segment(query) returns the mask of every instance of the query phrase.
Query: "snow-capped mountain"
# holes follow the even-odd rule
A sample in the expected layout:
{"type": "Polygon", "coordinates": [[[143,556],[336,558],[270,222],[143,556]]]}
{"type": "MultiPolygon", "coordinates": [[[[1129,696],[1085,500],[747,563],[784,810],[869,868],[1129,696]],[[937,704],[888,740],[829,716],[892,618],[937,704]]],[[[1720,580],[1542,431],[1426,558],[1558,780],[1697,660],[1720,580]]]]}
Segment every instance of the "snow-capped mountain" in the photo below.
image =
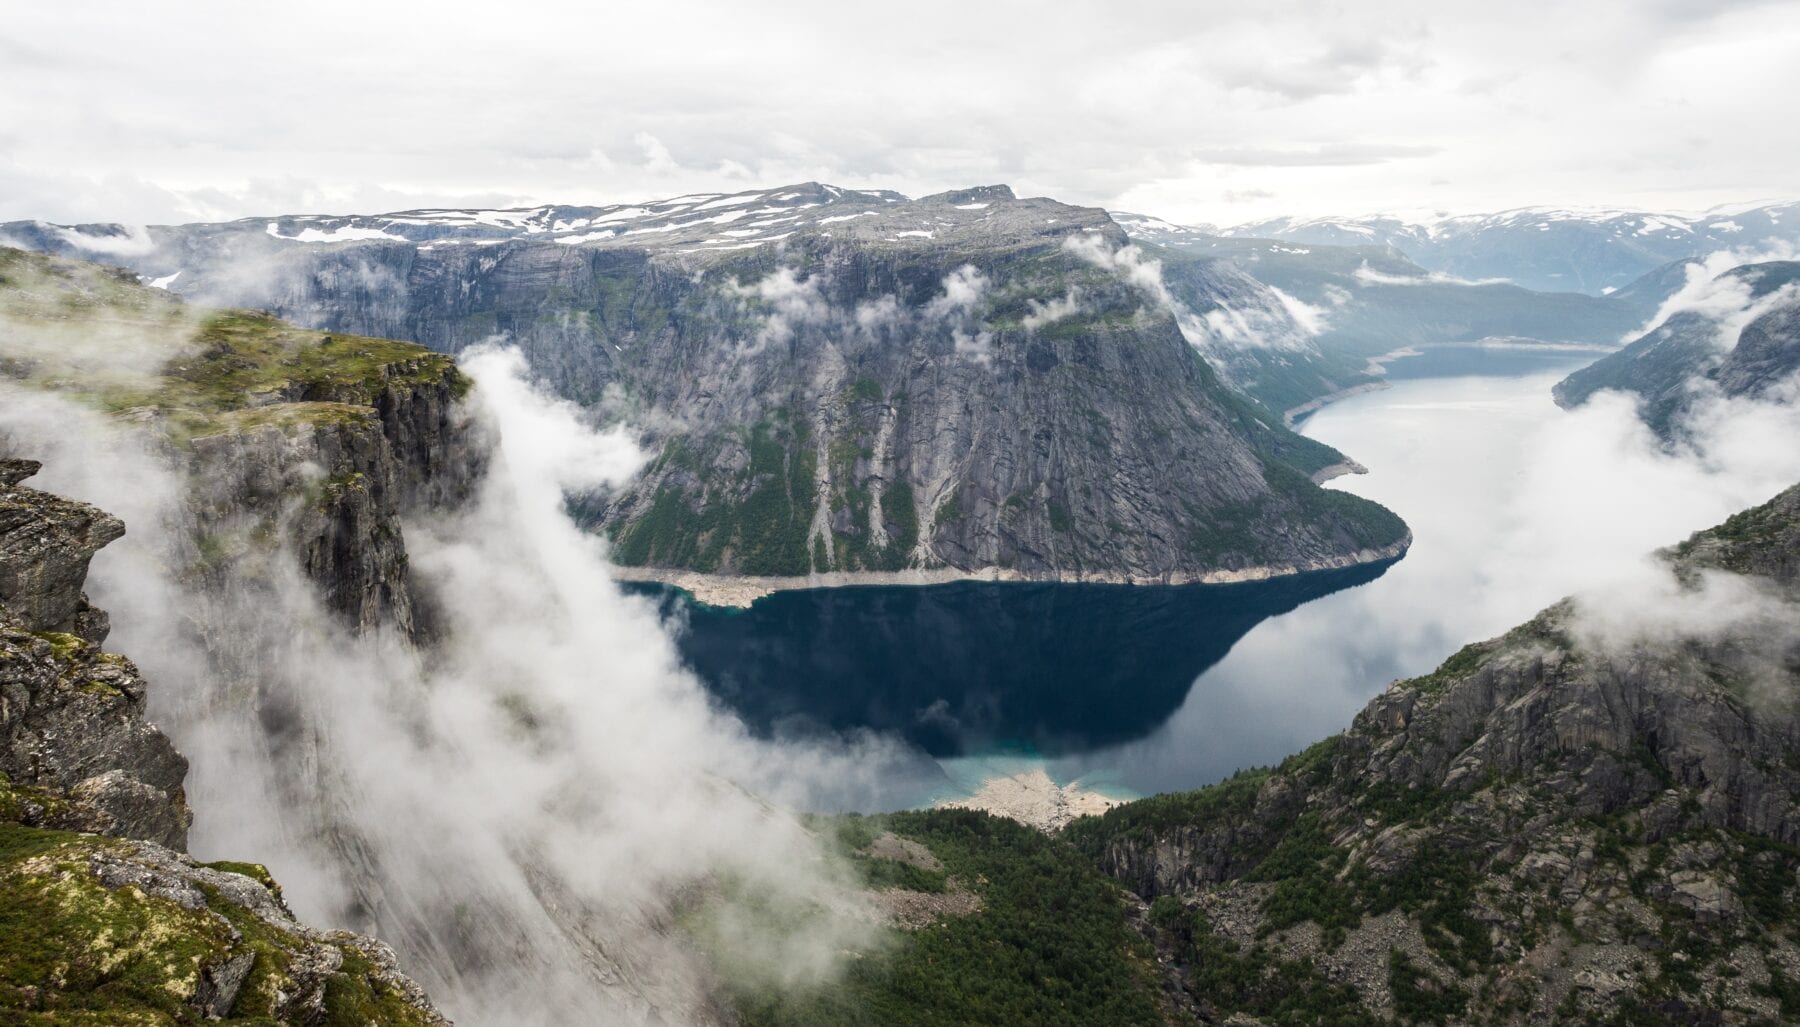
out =
{"type": "Polygon", "coordinates": [[[932,198],[948,201],[931,207],[934,217],[923,217],[900,193],[856,191],[813,182],[775,189],[732,193],[702,193],[640,203],[599,206],[550,205],[509,209],[426,209],[367,215],[281,215],[217,223],[132,228],[116,225],[65,226],[36,222],[0,223],[0,243],[85,257],[143,257],[156,250],[170,251],[172,241],[207,236],[256,234],[281,242],[316,244],[391,242],[422,246],[489,245],[518,240],[582,247],[611,247],[698,252],[749,249],[803,232],[873,235],[893,241],[934,238],[953,226],[979,223],[994,201],[1013,199],[1006,187],[974,188],[932,198]]]}
{"type": "Polygon", "coordinates": [[[1113,211],[1112,217],[1134,241],[1160,253],[1189,254],[1231,263],[1281,296],[1313,325],[1314,339],[1327,352],[1372,356],[1402,348],[1484,340],[1497,337],[1561,343],[1613,344],[1643,321],[1683,279],[1679,264],[1666,283],[1653,276],[1606,296],[1534,291],[1501,279],[1472,279],[1424,268],[1393,246],[1381,243],[1335,244],[1220,235],[1206,226],[1183,226],[1141,215],[1113,211]]]}
{"type": "MultiPolygon", "coordinates": [[[[1800,203],[1788,202],[1721,207],[1696,216],[1620,210],[1586,210],[1534,207],[1487,214],[1414,218],[1391,216],[1264,219],[1220,230],[1215,234],[1236,238],[1262,238],[1302,244],[1392,247],[1426,269],[1470,279],[1504,279],[1531,289],[1599,294],[1622,287],[1653,268],[1684,258],[1728,249],[1759,250],[1800,244],[1800,203]]],[[[1147,241],[1164,228],[1148,223],[1138,230],[1147,241]]]]}

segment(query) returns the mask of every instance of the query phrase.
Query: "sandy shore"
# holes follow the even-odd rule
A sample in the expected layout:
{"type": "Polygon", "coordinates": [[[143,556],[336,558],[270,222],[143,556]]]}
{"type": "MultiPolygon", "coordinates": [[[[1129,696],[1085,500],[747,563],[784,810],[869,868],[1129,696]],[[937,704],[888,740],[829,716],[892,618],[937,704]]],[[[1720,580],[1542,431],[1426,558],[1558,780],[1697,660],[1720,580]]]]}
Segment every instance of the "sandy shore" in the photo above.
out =
{"type": "MultiPolygon", "coordinates": [[[[1366,393],[1384,390],[1391,386],[1385,381],[1363,383],[1330,393],[1284,411],[1283,416],[1284,425],[1291,429],[1299,418],[1316,411],[1332,403],[1366,393]]],[[[1376,368],[1375,360],[1370,361],[1371,368],[1376,368]]],[[[1380,373],[1378,368],[1368,373],[1380,373]]]]}
{"type": "Polygon", "coordinates": [[[1347,475],[1368,473],[1368,469],[1355,460],[1346,459],[1342,462],[1326,466],[1313,473],[1310,479],[1316,484],[1322,484],[1335,478],[1347,475]]]}
{"type": "Polygon", "coordinates": [[[937,808],[973,809],[1011,818],[1046,832],[1054,832],[1078,817],[1099,814],[1125,801],[1082,788],[1078,781],[1066,786],[1058,786],[1042,768],[1018,774],[986,780],[975,794],[965,799],[949,800],[937,804],[937,808]]]}
{"type": "Polygon", "coordinates": [[[1157,577],[1098,573],[1026,575],[1012,569],[990,568],[967,570],[952,568],[920,569],[891,572],[833,572],[799,576],[738,576],[709,574],[683,569],[613,566],[609,569],[615,580],[664,583],[687,592],[699,603],[712,606],[746,608],[759,598],[781,591],[866,585],[887,586],[927,586],[961,581],[1028,582],[1146,585],[1231,584],[1348,567],[1400,557],[1411,544],[1410,532],[1396,544],[1298,565],[1274,565],[1192,574],[1174,573],[1157,577]]]}

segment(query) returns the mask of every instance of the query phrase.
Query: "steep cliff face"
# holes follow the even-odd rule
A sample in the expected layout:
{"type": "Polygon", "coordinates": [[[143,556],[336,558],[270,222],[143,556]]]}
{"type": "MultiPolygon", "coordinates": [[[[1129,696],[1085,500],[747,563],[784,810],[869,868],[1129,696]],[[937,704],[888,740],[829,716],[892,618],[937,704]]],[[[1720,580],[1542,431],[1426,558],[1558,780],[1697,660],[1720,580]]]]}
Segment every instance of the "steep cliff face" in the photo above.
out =
{"type": "Polygon", "coordinates": [[[1637,395],[1645,422],[1666,439],[1679,433],[1681,420],[1705,394],[1760,400],[1791,384],[1800,368],[1800,291],[1800,263],[1782,261],[1738,266],[1714,278],[1690,301],[1679,298],[1661,323],[1623,348],[1568,376],[1554,387],[1556,402],[1567,409],[1582,405],[1598,391],[1609,389],[1637,395]]]}
{"type": "MultiPolygon", "coordinates": [[[[72,398],[143,426],[140,437],[185,471],[192,498],[177,512],[182,551],[172,555],[227,600],[220,609],[244,607],[239,591],[270,579],[290,549],[331,610],[359,633],[387,624],[418,641],[431,633],[430,598],[420,595],[409,570],[400,518],[456,508],[469,498],[484,472],[490,445],[459,399],[470,386],[449,358],[390,340],[303,331],[262,313],[194,309],[98,266],[0,249],[0,330],[5,330],[9,363],[0,364],[0,382],[72,398]]],[[[57,613],[65,622],[79,615],[71,610],[57,613]]]]}
{"type": "MultiPolygon", "coordinates": [[[[584,510],[626,564],[781,577],[914,569],[1062,580],[1193,581],[1331,567],[1394,556],[1406,546],[1405,526],[1383,509],[1306,480],[1344,457],[1285,430],[1278,409],[1340,385],[1338,366],[1297,360],[1304,334],[1271,292],[1227,267],[1188,262],[1166,282],[1157,260],[1136,252],[1105,213],[987,187],[919,199],[806,185],[756,194],[687,197],[629,208],[551,208],[506,212],[425,211],[368,218],[293,218],[153,230],[156,248],[133,265],[193,297],[263,307],[316,327],[409,338],[449,353],[504,336],[562,393],[642,430],[655,459],[630,490],[584,510]],[[1246,402],[1232,384],[1264,396],[1264,406],[1246,402]]],[[[67,250],[71,235],[20,230],[13,235],[67,250]]]]}
{"type": "MultiPolygon", "coordinates": [[[[146,665],[175,684],[150,705],[195,759],[186,787],[200,808],[193,842],[211,853],[251,850],[283,869],[296,908],[315,922],[348,926],[390,940],[433,994],[472,1022],[715,1022],[723,1018],[667,913],[671,885],[635,857],[597,867],[587,846],[595,838],[645,845],[637,832],[618,829],[613,753],[584,762],[551,714],[561,694],[605,691],[609,662],[562,658],[550,684],[543,649],[593,630],[593,623],[566,624],[528,653],[516,653],[517,618],[503,641],[469,619],[486,581],[470,581],[457,621],[427,585],[457,576],[440,565],[432,579],[414,568],[420,538],[434,537],[439,558],[477,552],[538,630],[558,612],[573,616],[528,536],[514,488],[488,486],[493,435],[450,357],[388,340],[304,330],[263,314],[195,309],[97,266],[0,249],[0,443],[14,450],[23,439],[102,469],[65,480],[137,505],[132,483],[154,494],[132,513],[138,545],[108,572],[109,603],[160,630],[144,639],[146,665]],[[586,813],[602,825],[584,833],[566,825],[586,813]]],[[[57,859],[29,864],[28,873],[70,886],[50,897],[85,918],[65,931],[68,945],[85,951],[95,930],[130,940],[144,986],[96,994],[107,982],[88,974],[20,999],[194,1019],[219,1008],[206,982],[216,977],[234,1016],[345,1023],[434,1022],[379,946],[342,934],[310,934],[256,906],[253,917],[286,933],[274,941],[213,899],[216,879],[173,854],[135,852],[130,861],[158,860],[154,881],[116,900],[86,887],[111,852],[57,844],[57,859]],[[233,929],[198,939],[190,929],[218,913],[233,929]],[[199,961],[174,962],[146,931],[199,961]],[[171,981],[152,966],[202,975],[171,981]],[[120,919],[88,915],[97,902],[120,919]]],[[[621,602],[595,566],[582,584],[621,602]]],[[[28,896],[4,896],[0,909],[36,910],[28,896]]],[[[63,952],[20,934],[21,949],[63,952]]],[[[684,851],[670,860],[683,868],[703,860],[684,851]]],[[[735,791],[719,806],[753,807],[735,791]]]]}
{"type": "Polygon", "coordinates": [[[266,870],[253,863],[200,864],[182,853],[191,816],[182,790],[188,762],[145,717],[146,684],[131,660],[99,649],[106,621],[81,592],[93,552],[124,533],[120,521],[94,508],[18,484],[39,468],[32,460],[0,458],[0,1016],[23,1023],[73,1022],[168,1024],[223,1019],[300,1025],[327,1022],[444,1024],[420,989],[399,971],[392,951],[369,938],[310,930],[295,920],[266,870]]]}
{"type": "Polygon", "coordinates": [[[1741,587],[1741,616],[1727,628],[1674,638],[1597,634],[1607,612],[1565,601],[1501,638],[1464,648],[1430,676],[1395,684],[1360,713],[1351,729],[1268,772],[1247,773],[1209,790],[1138,801],[1070,826],[1065,836],[1152,905],[1145,930],[1180,969],[1171,978],[1207,1020],[1245,1012],[1275,1023],[1302,1022],[1323,1003],[1355,1004],[1347,1022],[1391,1016],[1412,1022],[1760,1023],[1795,1016],[1800,964],[1791,905],[1800,868],[1800,722],[1800,637],[1795,628],[1800,486],[1670,551],[1671,572],[1689,588],[1741,587]],[[1721,586],[1710,574],[1740,575],[1721,586]]]}
{"type": "Polygon", "coordinates": [[[17,484],[39,469],[34,461],[0,458],[0,721],[5,728],[0,768],[12,785],[43,798],[16,797],[14,815],[24,823],[143,839],[181,848],[191,819],[181,787],[188,764],[165,737],[146,721],[144,681],[130,661],[99,650],[108,624],[104,613],[90,605],[82,589],[93,553],[124,533],[120,521],[94,508],[17,484]]]}

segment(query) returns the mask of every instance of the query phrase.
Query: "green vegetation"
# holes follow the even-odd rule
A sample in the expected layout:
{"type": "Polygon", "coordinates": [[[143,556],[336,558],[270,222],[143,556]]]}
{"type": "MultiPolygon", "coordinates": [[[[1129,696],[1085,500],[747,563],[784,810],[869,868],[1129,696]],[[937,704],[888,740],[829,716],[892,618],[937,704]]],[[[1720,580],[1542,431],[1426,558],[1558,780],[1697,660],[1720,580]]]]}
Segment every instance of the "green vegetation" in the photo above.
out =
{"type": "Polygon", "coordinates": [[[1408,686],[1424,694],[1435,694],[1452,682],[1463,679],[1479,668],[1497,647],[1492,641],[1465,645],[1431,672],[1407,682],[1408,686]]]}
{"type": "Polygon", "coordinates": [[[264,864],[225,860],[220,860],[199,864],[206,867],[247,877],[260,883],[279,898],[281,894],[281,888],[264,864]]]}
{"type": "Polygon", "coordinates": [[[1216,824],[1241,819],[1252,811],[1258,793],[1274,773],[1266,768],[1239,772],[1221,783],[1194,791],[1156,795],[1117,806],[1096,817],[1082,817],[1064,828],[1060,838],[1091,859],[1099,859],[1109,845],[1118,842],[1148,842],[1186,826],[1207,823],[1216,824]]]}
{"type": "MultiPolygon", "coordinates": [[[[925,845],[944,865],[944,877],[972,889],[982,902],[978,912],[946,917],[923,929],[893,936],[884,947],[849,962],[842,978],[821,987],[777,990],[738,980],[728,986],[745,1025],[833,1025],[859,1023],[893,1025],[1040,1024],[1044,1025],[1159,1024],[1166,1023],[1146,945],[1127,925],[1118,888],[1066,846],[1015,822],[972,811],[941,810],[840,819],[836,844],[854,851],[885,830],[925,845]]],[[[865,877],[873,883],[900,872],[865,867],[865,877]]]]}
{"type": "Polygon", "coordinates": [[[880,403],[883,399],[883,391],[879,382],[872,378],[862,377],[853,382],[848,391],[850,399],[857,402],[880,403]]]}
{"type": "Polygon", "coordinates": [[[890,483],[882,496],[881,506],[885,522],[889,529],[889,548],[892,562],[903,562],[917,544],[919,528],[913,490],[908,480],[900,479],[890,483]]]}
{"type": "MultiPolygon", "coordinates": [[[[806,425],[783,407],[743,433],[742,442],[748,452],[749,466],[729,483],[685,487],[663,480],[643,513],[614,527],[614,558],[626,565],[694,568],[713,572],[729,564],[739,573],[755,575],[804,575],[810,571],[815,554],[807,545],[816,487],[816,455],[806,425]]],[[[651,474],[671,468],[692,470],[705,465],[690,447],[699,443],[670,442],[651,469],[651,474]]]]}
{"type": "Polygon", "coordinates": [[[1344,491],[1319,487],[1306,475],[1284,462],[1265,459],[1263,463],[1264,475],[1272,490],[1294,504],[1306,523],[1334,525],[1364,548],[1378,548],[1396,543],[1406,535],[1408,528],[1401,518],[1381,505],[1344,491]]]}
{"type": "Polygon", "coordinates": [[[1330,984],[1309,960],[1284,960],[1260,943],[1247,948],[1217,934],[1203,913],[1185,907],[1178,900],[1165,896],[1155,901],[1150,912],[1151,925],[1168,939],[1175,951],[1176,959],[1186,972],[1186,990],[1195,999],[1225,1014],[1244,1013],[1275,1027],[1375,1027],[1381,1022],[1364,1011],[1354,987],[1330,984]]]}
{"type": "Polygon", "coordinates": [[[203,318],[191,337],[190,352],[173,357],[151,389],[110,392],[100,398],[109,409],[150,408],[167,413],[192,436],[222,427],[318,420],[340,421],[369,415],[369,407],[388,389],[443,384],[456,396],[466,392],[470,384],[447,355],[431,353],[410,343],[297,329],[265,313],[225,310],[203,318]],[[237,412],[237,420],[219,420],[219,416],[237,412]]]}
{"type": "Polygon", "coordinates": [[[443,386],[456,398],[465,395],[473,383],[455,368],[453,359],[410,343],[301,329],[265,313],[235,310],[209,311],[188,307],[164,293],[138,285],[131,275],[78,262],[0,249],[0,308],[14,325],[23,355],[18,372],[40,386],[85,399],[110,412],[152,411],[164,418],[177,439],[266,424],[335,423],[372,416],[371,406],[389,390],[443,386]],[[129,362],[95,363],[82,343],[111,333],[153,366],[133,370],[129,362]]]}
{"type": "MultiPolygon", "coordinates": [[[[101,883],[89,864],[95,855],[121,846],[116,840],[0,823],[0,1022],[30,1024],[179,1024],[197,1020],[191,1001],[203,970],[247,953],[254,954],[251,970],[223,1024],[271,1024],[282,992],[291,993],[298,955],[312,943],[281,930],[203,884],[204,907],[191,909],[128,884],[112,889],[101,883]]],[[[422,1024],[425,1016],[379,980],[375,966],[353,943],[333,942],[344,958],[340,969],[326,978],[323,1025],[422,1024]]],[[[215,867],[255,878],[267,879],[266,869],[254,864],[219,864],[215,867]]]]}
{"type": "Polygon", "coordinates": [[[933,527],[934,531],[954,522],[962,516],[962,484],[958,483],[943,500],[936,509],[933,520],[933,527]]]}
{"type": "Polygon", "coordinates": [[[1441,1024],[1452,1018],[1464,1015],[1468,1002],[1468,993],[1454,984],[1442,985],[1421,970],[1403,950],[1390,950],[1388,980],[1396,1012],[1401,1019],[1415,1024],[1441,1024]]]}

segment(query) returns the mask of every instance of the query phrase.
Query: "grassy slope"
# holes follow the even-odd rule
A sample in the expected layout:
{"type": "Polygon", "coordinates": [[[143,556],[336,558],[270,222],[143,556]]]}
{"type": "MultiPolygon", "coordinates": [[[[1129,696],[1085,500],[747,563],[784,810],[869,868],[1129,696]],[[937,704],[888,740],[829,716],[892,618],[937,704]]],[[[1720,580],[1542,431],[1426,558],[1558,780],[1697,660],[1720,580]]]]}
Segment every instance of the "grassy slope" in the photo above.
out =
{"type": "Polygon", "coordinates": [[[459,396],[472,384],[455,368],[453,359],[410,343],[300,329],[261,312],[194,309],[113,269],[0,247],[0,325],[9,351],[0,362],[0,379],[16,378],[33,387],[91,403],[111,413],[158,416],[177,439],[264,423],[287,423],[370,416],[366,408],[385,388],[447,381],[459,396]],[[109,346],[128,354],[125,360],[112,360],[109,346]]]}
{"type": "Polygon", "coordinates": [[[1024,1024],[1044,1025],[1161,1024],[1172,1018],[1161,1002],[1148,946],[1127,924],[1122,892],[1073,849],[1015,822],[972,811],[936,810],[871,817],[827,818],[821,823],[850,852],[884,830],[924,844],[944,865],[937,876],[890,860],[858,860],[871,887],[895,885],[934,891],[953,878],[980,895],[983,908],[968,916],[952,916],[916,932],[894,934],[890,945],[850,962],[845,979],[815,989],[780,992],[738,983],[731,994],[746,1026],[857,1024],[909,1025],[1024,1024]]]}

